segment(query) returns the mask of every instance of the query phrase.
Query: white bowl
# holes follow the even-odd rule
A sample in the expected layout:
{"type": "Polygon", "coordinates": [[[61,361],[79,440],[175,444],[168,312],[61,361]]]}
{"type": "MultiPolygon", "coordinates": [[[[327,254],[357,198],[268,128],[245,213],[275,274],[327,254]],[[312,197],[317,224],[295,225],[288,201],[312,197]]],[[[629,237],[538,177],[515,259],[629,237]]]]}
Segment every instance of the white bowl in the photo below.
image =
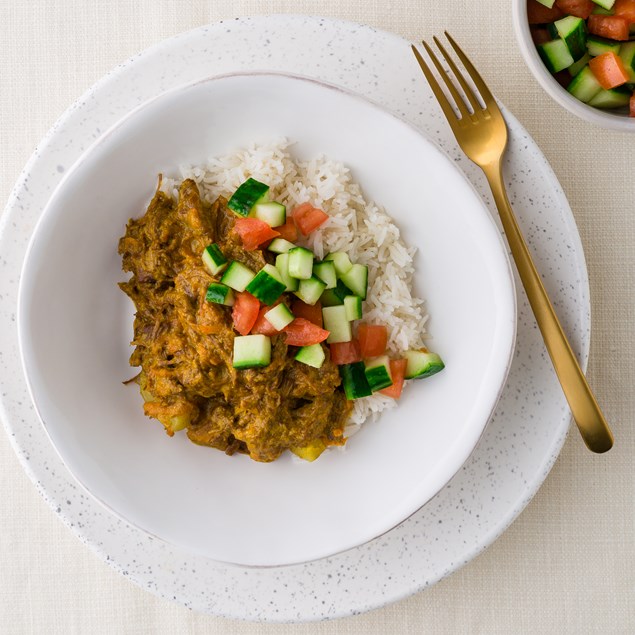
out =
{"type": "Polygon", "coordinates": [[[557,81],[548,70],[539,55],[531,36],[527,15],[526,0],[512,0],[512,17],[515,34],[522,54],[530,70],[543,89],[560,105],[581,119],[605,128],[626,132],[635,132],[635,119],[627,114],[610,110],[603,110],[587,105],[574,97],[564,88],[557,81]]]}
{"type": "Polygon", "coordinates": [[[132,112],[91,147],[60,183],[38,223],[25,260],[19,295],[18,324],[22,358],[32,397],[47,432],[65,464],[87,491],[120,517],[158,538],[220,561],[257,566],[279,565],[313,560],[362,544],[395,526],[433,497],[465,462],[483,432],[504,383],[514,347],[516,312],[513,280],[505,246],[480,197],[449,159],[412,127],[357,96],[311,80],[274,74],[252,74],[213,78],[166,93],[132,112]],[[321,153],[347,163],[369,197],[385,205],[401,227],[408,242],[421,250],[416,260],[418,293],[426,297],[434,348],[444,356],[446,371],[409,387],[398,406],[351,438],[345,451],[329,451],[313,463],[300,462],[287,455],[268,465],[191,444],[183,433],[169,439],[157,423],[143,417],[139,391],[120,382],[135,373],[128,365],[134,308],[116,284],[124,278],[116,245],[128,218],[142,215],[155,186],[157,172],[176,175],[179,164],[197,164],[252,142],[284,135],[297,142],[296,154],[304,158],[321,153]]]}

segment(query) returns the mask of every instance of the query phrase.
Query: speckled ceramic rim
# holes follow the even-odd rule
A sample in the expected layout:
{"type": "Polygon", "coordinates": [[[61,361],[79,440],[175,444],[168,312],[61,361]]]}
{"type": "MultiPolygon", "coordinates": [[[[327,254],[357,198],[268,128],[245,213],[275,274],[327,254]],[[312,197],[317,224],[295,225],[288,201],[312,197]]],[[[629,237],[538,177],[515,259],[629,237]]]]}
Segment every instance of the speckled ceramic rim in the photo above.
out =
{"type": "Polygon", "coordinates": [[[568,93],[555,79],[549,72],[541,59],[533,42],[527,17],[526,0],[512,0],[512,15],[514,30],[518,44],[524,59],[533,75],[545,91],[559,104],[573,114],[586,121],[602,127],[623,132],[635,133],[635,119],[626,115],[594,108],[580,101],[568,93]]]}
{"type": "Polygon", "coordinates": [[[362,541],[312,559],[272,565],[252,565],[210,558],[224,565],[255,569],[274,568],[299,565],[334,556],[356,548],[386,534],[415,514],[437,494],[453,477],[471,456],[483,434],[501,396],[511,365],[515,348],[517,320],[516,292],[512,270],[506,246],[500,233],[473,185],[439,147],[427,135],[400,116],[390,112],[366,97],[332,84],[306,76],[277,72],[260,72],[231,73],[208,77],[173,88],[158,95],[139,105],[114,124],[86,150],[66,172],[53,192],[46,206],[39,217],[26,250],[18,293],[17,323],[21,362],[30,398],[48,439],[64,466],[82,488],[107,511],[145,534],[179,549],[188,549],[183,545],[174,543],[132,521],[94,493],[71,468],[54,442],[40,407],[28,370],[34,362],[30,361],[23,345],[25,331],[24,322],[27,318],[24,308],[25,282],[31,278],[28,273],[34,243],[41,227],[48,222],[55,199],[66,184],[93,153],[130,120],[158,102],[194,88],[199,85],[235,77],[262,77],[275,76],[314,84],[323,88],[341,93],[354,100],[362,102],[397,120],[431,147],[438,155],[437,160],[444,162],[460,181],[467,185],[474,198],[474,213],[478,209],[499,247],[504,270],[501,276],[507,284],[507,293],[500,296],[498,309],[500,324],[498,331],[501,342],[497,347],[506,353],[497,363],[492,382],[497,388],[481,400],[482,404],[478,409],[482,415],[480,424],[468,433],[463,431],[462,437],[469,438],[463,450],[456,455],[431,495],[416,505],[409,514],[396,520],[379,533],[371,533],[362,541]]]}
{"type": "MultiPolygon", "coordinates": [[[[163,580],[149,578],[143,569],[133,569],[126,550],[117,549],[115,557],[101,537],[108,528],[127,532],[128,528],[109,523],[108,519],[99,519],[88,524],[78,525],[75,517],[64,510],[65,492],[55,488],[67,486],[68,478],[63,476],[52,478],[42,458],[33,456],[34,452],[52,453],[52,448],[39,450],[43,440],[20,435],[20,429],[34,415],[25,404],[16,404],[7,397],[0,401],[0,417],[19,461],[41,495],[68,528],[105,563],[144,589],[164,599],[173,600],[188,607],[228,618],[274,622],[304,622],[338,618],[362,613],[400,600],[425,589],[459,569],[488,548],[509,526],[531,500],[549,473],[565,441],[571,417],[552,409],[549,425],[554,428],[548,446],[541,450],[540,459],[533,462],[524,486],[515,490],[508,505],[497,510],[490,528],[472,536],[470,546],[461,550],[453,560],[444,559],[430,570],[404,580],[393,577],[389,585],[384,579],[381,593],[361,590],[363,597],[349,599],[344,605],[322,606],[316,601],[305,607],[291,606],[280,612],[273,612],[264,601],[256,611],[243,601],[236,608],[191,595],[189,586],[183,585],[180,590],[163,580]],[[102,528],[95,528],[93,522],[101,522],[102,528]]],[[[255,27],[268,34],[280,23],[286,29],[311,23],[314,36],[325,32],[360,33],[359,44],[380,43],[382,55],[389,52],[384,48],[393,44],[404,49],[410,45],[407,41],[394,34],[346,21],[299,15],[274,15],[224,21],[181,34],[160,42],[118,66],[102,78],[63,113],[38,145],[16,182],[0,221],[0,241],[11,245],[19,216],[20,200],[26,191],[25,185],[34,169],[42,164],[44,156],[50,153],[59,128],[75,124],[73,117],[81,108],[122,77],[122,83],[137,61],[166,56],[184,42],[217,28],[222,29],[255,27]]],[[[545,190],[552,192],[554,202],[558,205],[560,226],[566,233],[574,259],[577,299],[563,304],[579,319],[573,332],[580,343],[571,342],[585,370],[588,362],[590,322],[588,277],[580,237],[563,191],[546,159],[513,115],[502,108],[513,138],[517,136],[532,144],[530,152],[536,157],[530,165],[543,174],[545,190]]],[[[158,552],[146,543],[139,542],[134,556],[143,558],[145,565],[153,563],[152,557],[168,557],[177,561],[187,558],[187,554],[158,552]]],[[[325,579],[324,572],[313,573],[304,580],[301,593],[318,592],[320,588],[309,586],[325,579]]],[[[25,253],[21,251],[4,257],[16,257],[6,282],[14,285],[25,253]]],[[[7,310],[5,331],[10,348],[17,348],[15,329],[7,310]]],[[[339,576],[340,566],[336,558],[308,565],[331,571],[339,576]]],[[[423,127],[444,125],[439,120],[431,119],[423,127]]],[[[368,559],[367,547],[362,547],[358,558],[368,559]]],[[[214,571],[212,580],[224,575],[222,570],[214,571]]],[[[254,593],[258,586],[253,585],[245,592],[254,593]]],[[[389,551],[381,557],[391,558],[389,551]]],[[[137,538],[130,536],[131,545],[137,538]]],[[[278,576],[283,579],[285,569],[278,576]]]]}

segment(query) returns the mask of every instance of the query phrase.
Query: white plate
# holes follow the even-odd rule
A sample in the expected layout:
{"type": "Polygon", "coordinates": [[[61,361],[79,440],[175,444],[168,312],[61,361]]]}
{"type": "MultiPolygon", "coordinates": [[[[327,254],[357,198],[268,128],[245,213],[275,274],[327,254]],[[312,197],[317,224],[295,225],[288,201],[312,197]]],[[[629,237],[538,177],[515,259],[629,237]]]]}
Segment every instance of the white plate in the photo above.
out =
{"type": "Polygon", "coordinates": [[[35,230],[22,273],[18,309],[21,350],[33,399],[48,433],[70,471],[107,508],[147,532],[190,551],[224,562],[254,566],[284,565],[318,559],[363,544],[393,528],[433,497],[452,477],[475,448],[503,388],[514,346],[516,318],[513,280],[505,246],[478,194],[454,164],[413,127],[361,98],[317,81],[279,74],[244,74],[207,79],[172,91],[140,107],[110,130],[80,158],[54,193],[35,230]],[[294,140],[293,155],[304,160],[323,154],[347,165],[370,198],[386,206],[411,244],[420,249],[415,280],[431,314],[433,345],[447,363],[444,373],[408,388],[397,409],[388,410],[377,424],[368,423],[342,451],[329,451],[313,464],[297,461],[288,452],[271,465],[193,445],[182,433],[171,439],[143,416],[141,395],[120,383],[132,374],[128,362],[132,332],[132,305],[116,285],[124,277],[116,248],[128,218],[139,216],[152,194],[158,172],[176,177],[179,165],[202,165],[209,156],[219,156],[255,141],[283,137],[294,140]]]}
{"type": "MultiPolygon", "coordinates": [[[[396,112],[425,131],[447,151],[489,201],[482,177],[459,151],[409,52],[408,43],[393,35],[350,23],[307,17],[277,16],[229,21],[196,30],[167,41],[124,64],[94,87],[55,125],[25,169],[2,217],[0,284],[4,300],[0,306],[1,395],[2,416],[18,456],[43,495],[69,527],[105,561],[144,588],[197,610],[238,618],[283,621],[322,619],[362,612],[412,594],[462,566],[488,546],[522,510],[547,475],[563,443],[571,419],[523,293],[519,295],[518,335],[514,361],[503,396],[481,442],[462,470],[428,505],[399,527],[361,548],[307,565],[255,570],[224,566],[153,539],[105,511],[81,490],[59,459],[33,412],[19,367],[15,315],[18,276],[32,228],[62,174],[97,137],[134,107],[175,85],[222,73],[259,69],[311,75],[352,89],[396,112]]],[[[511,200],[574,349],[586,363],[589,339],[589,293],[584,258],[569,206],[548,164],[532,140],[512,116],[505,113],[510,129],[510,145],[505,172],[511,200]]]]}

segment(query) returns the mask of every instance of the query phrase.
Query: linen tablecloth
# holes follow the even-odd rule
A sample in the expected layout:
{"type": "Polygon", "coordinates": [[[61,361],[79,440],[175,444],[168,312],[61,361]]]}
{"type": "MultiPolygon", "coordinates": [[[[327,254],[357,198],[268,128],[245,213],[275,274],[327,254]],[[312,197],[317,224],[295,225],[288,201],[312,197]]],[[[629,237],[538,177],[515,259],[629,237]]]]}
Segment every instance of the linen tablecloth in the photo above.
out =
{"type": "Polygon", "coordinates": [[[524,65],[513,38],[510,1],[462,0],[361,0],[279,1],[129,0],[90,2],[83,0],[0,0],[0,200],[4,201],[35,145],[58,117],[80,94],[120,61],[171,35],[223,18],[276,13],[309,13],[363,22],[413,40],[449,29],[470,52],[492,88],[534,137],[552,165],[570,201],[582,239],[589,271],[592,303],[592,337],[589,377],[616,435],[616,447],[606,456],[591,455],[573,429],[550,476],[528,508],[492,547],[466,567],[423,593],[369,614],[328,623],[282,626],[241,623],[194,613],[142,591],[105,565],[70,533],[40,497],[19,464],[4,433],[0,433],[0,633],[221,633],[225,634],[286,633],[400,634],[405,633],[635,633],[635,485],[633,424],[635,408],[635,137],[594,128],[574,118],[545,95],[524,65]]]}

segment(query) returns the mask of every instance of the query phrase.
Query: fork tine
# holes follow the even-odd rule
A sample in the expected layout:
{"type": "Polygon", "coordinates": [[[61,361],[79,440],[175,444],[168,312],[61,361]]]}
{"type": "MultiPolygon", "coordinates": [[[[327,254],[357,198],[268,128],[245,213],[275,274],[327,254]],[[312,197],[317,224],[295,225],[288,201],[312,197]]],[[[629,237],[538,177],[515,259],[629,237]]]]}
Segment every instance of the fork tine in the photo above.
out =
{"type": "Polygon", "coordinates": [[[411,45],[414,54],[430,86],[449,123],[453,128],[458,119],[451,105],[428,66],[415,46],[411,45]]]}
{"type": "Polygon", "coordinates": [[[437,37],[433,35],[433,40],[448,64],[455,77],[456,77],[463,91],[475,113],[482,109],[482,107],[475,95],[473,90],[466,81],[464,76],[437,37]]]}
{"type": "Polygon", "coordinates": [[[422,43],[426,50],[430,58],[433,62],[438,72],[451,94],[461,114],[462,118],[467,118],[470,114],[463,99],[454,85],[452,81],[441,64],[437,57],[427,43],[424,40],[422,43]]]}
{"type": "Polygon", "coordinates": [[[499,110],[494,98],[481,76],[469,59],[450,35],[447,31],[443,32],[463,64],[469,75],[479,91],[487,107],[492,107],[499,110]]]}

